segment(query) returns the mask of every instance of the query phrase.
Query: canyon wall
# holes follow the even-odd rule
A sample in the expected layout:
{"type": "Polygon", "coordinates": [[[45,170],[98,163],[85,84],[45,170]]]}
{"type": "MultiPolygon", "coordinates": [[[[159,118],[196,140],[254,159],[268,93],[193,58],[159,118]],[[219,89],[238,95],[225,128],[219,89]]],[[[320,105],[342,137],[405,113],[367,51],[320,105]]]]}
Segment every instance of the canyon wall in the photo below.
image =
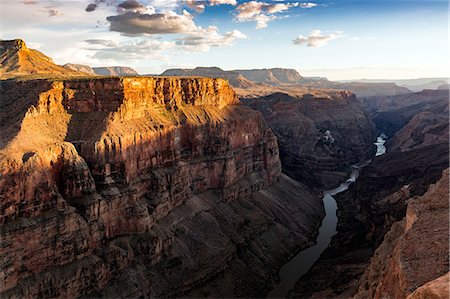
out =
{"type": "Polygon", "coordinates": [[[374,155],[375,149],[373,142],[376,138],[376,132],[373,124],[354,95],[346,91],[324,91],[316,95],[309,93],[300,94],[279,92],[265,96],[253,98],[243,98],[242,101],[250,107],[261,112],[269,125],[277,136],[280,148],[280,155],[283,167],[283,172],[295,179],[318,188],[330,189],[347,178],[349,166],[358,162],[366,161],[374,155]]]}
{"type": "Polygon", "coordinates": [[[404,298],[429,298],[448,298],[441,294],[446,294],[449,268],[448,251],[448,170],[449,161],[448,112],[448,92],[426,90],[422,92],[399,96],[365,99],[365,106],[371,111],[379,131],[385,132],[391,137],[387,142],[387,154],[374,158],[370,164],[363,169],[359,178],[346,192],[337,196],[339,211],[338,232],[333,238],[330,246],[307,274],[299,280],[291,296],[348,297],[356,295],[360,298],[383,298],[387,297],[404,298]]]}
{"type": "Polygon", "coordinates": [[[242,105],[226,81],[221,79],[128,77],[59,80],[1,81],[0,124],[2,135],[0,141],[0,160],[2,172],[0,179],[0,208],[1,240],[0,290],[2,298],[43,297],[113,296],[131,297],[140,296],[172,297],[185,295],[198,296],[218,293],[233,296],[262,296],[276,279],[276,270],[294,251],[311,244],[324,213],[319,194],[313,193],[304,185],[282,175],[276,138],[260,114],[242,105]]]}

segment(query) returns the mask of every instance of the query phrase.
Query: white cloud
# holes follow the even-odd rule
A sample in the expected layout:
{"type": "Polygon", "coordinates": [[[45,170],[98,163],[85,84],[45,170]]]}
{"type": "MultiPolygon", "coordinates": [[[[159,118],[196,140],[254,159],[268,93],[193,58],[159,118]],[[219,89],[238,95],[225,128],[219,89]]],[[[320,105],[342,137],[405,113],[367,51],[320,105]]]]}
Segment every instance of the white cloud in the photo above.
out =
{"type": "Polygon", "coordinates": [[[269,21],[276,19],[278,17],[274,14],[281,13],[287,11],[291,8],[295,7],[306,8],[311,8],[318,5],[311,2],[280,3],[272,4],[264,2],[253,1],[249,1],[241,4],[236,7],[237,13],[235,19],[240,22],[256,21],[256,28],[259,29],[267,27],[269,21]]]}
{"type": "Polygon", "coordinates": [[[248,37],[241,32],[237,30],[235,30],[228,32],[223,35],[219,34],[217,27],[213,26],[209,26],[208,28],[204,29],[199,28],[194,34],[185,36],[177,39],[176,44],[180,46],[186,50],[192,52],[204,52],[209,51],[210,47],[232,46],[236,40],[241,39],[245,39],[248,37]]]}
{"type": "Polygon", "coordinates": [[[308,47],[320,47],[326,45],[329,41],[344,37],[344,36],[343,32],[339,32],[339,31],[332,33],[327,34],[323,34],[320,30],[314,30],[310,32],[310,34],[306,37],[302,35],[301,35],[294,39],[293,43],[297,45],[305,45],[308,47]]]}
{"type": "Polygon", "coordinates": [[[198,13],[202,13],[205,9],[205,3],[204,1],[190,0],[186,0],[186,5],[190,8],[194,10],[198,13]]]}
{"type": "Polygon", "coordinates": [[[86,50],[93,52],[91,58],[102,60],[114,60],[118,61],[123,60],[139,60],[145,58],[160,58],[164,57],[163,52],[173,48],[176,44],[174,42],[166,41],[162,41],[151,39],[135,39],[123,41],[118,41],[103,39],[90,39],[84,41],[82,47],[86,50]]]}
{"type": "Polygon", "coordinates": [[[236,6],[237,5],[237,1],[235,0],[209,0],[209,4],[212,6],[225,4],[230,5],[236,6]]]}

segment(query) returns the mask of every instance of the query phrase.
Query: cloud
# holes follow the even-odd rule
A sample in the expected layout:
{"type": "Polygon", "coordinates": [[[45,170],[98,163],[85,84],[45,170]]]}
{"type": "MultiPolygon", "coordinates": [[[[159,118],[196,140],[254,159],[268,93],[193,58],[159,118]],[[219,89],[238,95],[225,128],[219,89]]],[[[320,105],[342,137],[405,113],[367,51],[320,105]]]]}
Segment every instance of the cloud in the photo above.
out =
{"type": "Polygon", "coordinates": [[[136,39],[118,42],[118,41],[103,39],[89,39],[84,41],[83,49],[94,52],[92,58],[103,60],[118,60],[116,61],[125,60],[139,60],[145,58],[164,58],[163,52],[172,48],[175,46],[175,42],[165,41],[160,41],[152,39],[136,39]]]}
{"type": "Polygon", "coordinates": [[[126,0],[118,5],[119,8],[121,8],[125,10],[132,10],[139,9],[143,8],[143,5],[138,2],[139,1],[133,0],[126,0]]]}
{"type": "Polygon", "coordinates": [[[320,47],[326,45],[329,41],[344,37],[344,36],[343,32],[339,32],[339,31],[332,33],[328,34],[324,34],[319,30],[314,30],[306,37],[302,35],[298,36],[297,38],[293,40],[293,43],[297,45],[305,45],[308,47],[320,47]]]}
{"type": "Polygon", "coordinates": [[[253,1],[249,1],[241,4],[236,7],[237,13],[235,19],[239,22],[243,22],[256,21],[256,28],[259,29],[267,27],[269,21],[275,20],[277,17],[274,15],[278,13],[284,12],[294,7],[307,8],[311,8],[318,5],[311,2],[280,3],[272,4],[264,2],[253,1]]]}
{"type": "Polygon", "coordinates": [[[97,9],[97,4],[93,3],[92,3],[88,4],[88,5],[85,10],[86,12],[90,12],[95,11],[96,7],[97,9]]]}
{"type": "Polygon", "coordinates": [[[235,0],[209,0],[209,5],[213,6],[217,5],[221,5],[224,4],[236,6],[237,5],[237,1],[235,0]]]}
{"type": "Polygon", "coordinates": [[[205,29],[199,29],[193,34],[182,37],[176,40],[176,45],[181,46],[186,50],[192,52],[204,52],[209,51],[210,47],[232,46],[236,40],[241,39],[245,39],[248,37],[241,32],[237,30],[235,30],[228,32],[223,35],[219,34],[217,26],[210,26],[205,29]]]}
{"type": "Polygon", "coordinates": [[[55,8],[57,7],[49,6],[48,6],[43,9],[41,9],[41,11],[47,13],[49,17],[58,16],[60,16],[64,14],[55,8]]]}
{"type": "Polygon", "coordinates": [[[317,6],[317,4],[315,3],[310,2],[307,2],[303,3],[299,3],[299,5],[298,6],[302,8],[312,8],[317,6]]]}
{"type": "Polygon", "coordinates": [[[194,10],[198,13],[202,13],[205,9],[205,3],[207,2],[203,1],[191,0],[186,0],[186,5],[190,8],[194,10]]]}
{"type": "Polygon", "coordinates": [[[180,15],[173,12],[163,13],[156,13],[152,14],[136,12],[129,12],[114,16],[107,17],[107,19],[110,23],[110,31],[116,31],[128,35],[151,34],[189,33],[196,30],[197,28],[193,21],[193,16],[186,11],[182,11],[184,13],[180,15]]]}

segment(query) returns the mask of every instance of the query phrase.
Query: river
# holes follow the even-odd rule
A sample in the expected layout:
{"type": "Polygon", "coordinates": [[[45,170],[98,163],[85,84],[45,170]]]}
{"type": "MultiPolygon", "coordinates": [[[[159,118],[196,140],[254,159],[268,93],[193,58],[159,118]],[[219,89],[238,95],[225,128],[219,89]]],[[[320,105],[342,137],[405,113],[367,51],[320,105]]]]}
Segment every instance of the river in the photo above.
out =
{"type": "MultiPolygon", "coordinates": [[[[333,235],[337,233],[336,229],[338,221],[337,214],[337,204],[333,196],[346,190],[358,177],[361,169],[371,161],[358,164],[352,166],[352,171],[349,178],[335,189],[323,191],[323,200],[325,212],[325,216],[319,229],[319,233],[315,245],[306,249],[301,251],[285,264],[280,270],[279,275],[280,281],[278,285],[267,294],[267,298],[285,298],[289,292],[294,288],[295,284],[312,266],[318,259],[322,253],[328,246],[333,235]]],[[[377,147],[376,157],[386,153],[385,141],[386,135],[381,134],[374,143],[377,147]]]]}

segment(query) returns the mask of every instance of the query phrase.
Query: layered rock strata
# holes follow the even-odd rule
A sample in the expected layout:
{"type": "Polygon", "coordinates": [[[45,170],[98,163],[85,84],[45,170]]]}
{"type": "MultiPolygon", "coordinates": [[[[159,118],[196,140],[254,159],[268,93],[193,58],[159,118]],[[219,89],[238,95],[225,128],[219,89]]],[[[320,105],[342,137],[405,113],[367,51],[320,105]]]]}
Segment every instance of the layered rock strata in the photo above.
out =
{"type": "Polygon", "coordinates": [[[242,105],[226,81],[221,79],[128,77],[60,80],[2,81],[0,110],[1,146],[0,208],[1,240],[0,291],[3,298],[39,297],[120,296],[129,297],[146,296],[180,296],[190,294],[228,294],[232,296],[262,296],[275,278],[277,267],[296,250],[309,244],[323,216],[323,209],[318,195],[310,192],[307,187],[282,175],[276,138],[260,114],[242,105]]]}
{"type": "Polygon", "coordinates": [[[307,93],[302,95],[298,94],[276,93],[258,98],[246,98],[242,99],[248,106],[261,112],[269,125],[277,136],[280,149],[280,155],[284,173],[311,186],[328,189],[335,186],[347,177],[346,171],[350,165],[370,159],[374,155],[375,147],[372,142],[376,137],[373,124],[354,95],[345,91],[325,91],[317,96],[307,93]]]}

